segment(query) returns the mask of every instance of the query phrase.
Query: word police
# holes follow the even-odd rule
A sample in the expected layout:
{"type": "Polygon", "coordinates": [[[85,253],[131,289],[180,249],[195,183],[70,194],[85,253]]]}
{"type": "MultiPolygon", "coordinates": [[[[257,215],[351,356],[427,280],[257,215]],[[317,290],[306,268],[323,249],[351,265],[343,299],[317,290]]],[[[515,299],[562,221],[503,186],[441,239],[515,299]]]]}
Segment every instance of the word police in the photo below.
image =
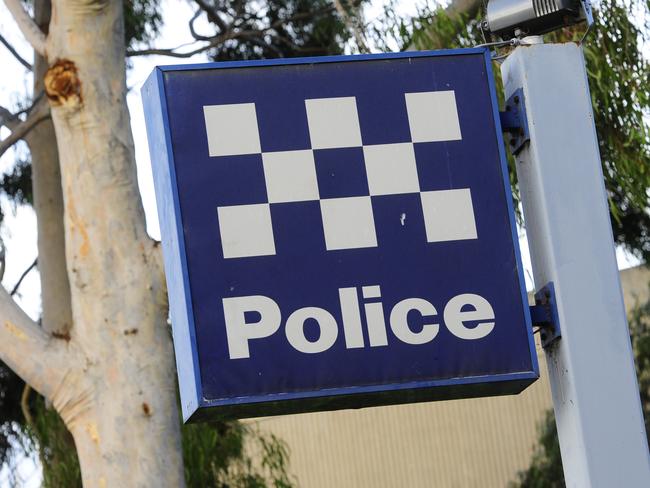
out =
{"type": "MultiPolygon", "coordinates": [[[[230,359],[250,358],[249,344],[251,340],[266,338],[276,333],[281,326],[282,318],[279,306],[273,299],[260,295],[224,298],[223,305],[230,359]]],[[[300,352],[310,354],[323,352],[331,348],[337,339],[339,330],[335,317],[325,309],[316,307],[304,307],[293,312],[286,318],[285,335],[291,346],[300,352]],[[310,340],[305,332],[307,321],[316,322],[319,332],[317,339],[310,340]]],[[[495,314],[489,302],[479,295],[466,293],[455,296],[445,305],[443,313],[444,324],[453,335],[464,340],[476,340],[487,336],[495,328],[495,314]]],[[[440,328],[437,310],[431,302],[421,298],[407,298],[396,303],[391,310],[388,321],[393,334],[404,343],[415,345],[427,344],[436,337],[440,328]],[[413,328],[413,317],[421,317],[421,325],[413,328]]],[[[357,287],[338,289],[345,345],[349,349],[366,347],[364,338],[357,287]]],[[[379,301],[365,302],[363,304],[366,320],[367,335],[370,347],[388,346],[387,330],[383,304],[379,301]]],[[[366,286],[361,288],[364,300],[381,298],[380,286],[366,286]]]]}

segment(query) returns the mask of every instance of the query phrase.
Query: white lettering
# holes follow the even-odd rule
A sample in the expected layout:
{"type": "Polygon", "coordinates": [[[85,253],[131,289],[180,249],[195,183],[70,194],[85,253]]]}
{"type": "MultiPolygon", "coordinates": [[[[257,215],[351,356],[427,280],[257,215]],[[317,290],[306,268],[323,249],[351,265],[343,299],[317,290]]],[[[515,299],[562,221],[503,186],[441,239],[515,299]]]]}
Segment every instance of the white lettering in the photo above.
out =
{"type": "Polygon", "coordinates": [[[362,348],[366,345],[364,343],[358,297],[356,288],[351,287],[349,288],[343,288],[339,289],[339,295],[342,315],[343,327],[345,338],[347,349],[358,348],[362,348]]]}
{"type": "Polygon", "coordinates": [[[286,336],[290,344],[299,351],[305,353],[320,353],[330,348],[336,340],[338,333],[338,327],[334,318],[330,313],[323,309],[315,307],[307,307],[296,310],[288,317],[285,330],[286,336]],[[311,342],[305,337],[304,328],[304,324],[307,319],[313,319],[318,323],[320,331],[319,338],[315,341],[311,342]]]}
{"type": "Polygon", "coordinates": [[[493,329],[495,325],[494,319],[495,317],[492,307],[487,300],[480,296],[475,294],[462,294],[454,297],[448,302],[444,310],[444,318],[445,324],[450,331],[457,337],[468,340],[473,340],[482,338],[488,335],[493,329]],[[464,322],[476,321],[480,322],[474,327],[470,328],[465,326],[464,322]],[[473,307],[473,310],[462,311],[462,308],[467,305],[473,307]]]}
{"type": "Polygon", "coordinates": [[[413,310],[417,311],[424,317],[438,315],[434,306],[426,300],[418,298],[408,298],[397,303],[391,312],[390,317],[390,322],[391,328],[398,339],[408,344],[418,345],[427,343],[433,340],[439,332],[439,324],[435,323],[424,324],[421,331],[417,333],[412,331],[408,324],[408,313],[413,310]]]}
{"type": "Polygon", "coordinates": [[[231,359],[250,358],[248,342],[251,339],[257,339],[267,337],[273,334],[279,329],[281,322],[281,313],[277,303],[270,298],[259,295],[251,296],[226,298],[222,300],[224,312],[229,352],[231,359]],[[258,322],[246,323],[245,312],[257,312],[261,316],[258,322]]]}
{"type": "Polygon", "coordinates": [[[366,303],[364,306],[368,330],[369,342],[371,347],[384,346],[388,345],[388,344],[385,320],[382,303],[366,303]]]}
{"type": "MultiPolygon", "coordinates": [[[[273,299],[260,295],[223,298],[223,306],[230,359],[250,358],[250,340],[269,337],[278,331],[282,323],[280,307],[273,299]]],[[[383,303],[379,301],[360,303],[358,287],[347,287],[338,289],[345,345],[347,349],[366,348],[360,306],[364,307],[369,347],[387,346],[388,342],[383,303]]],[[[339,327],[332,313],[322,308],[314,307],[303,307],[288,315],[285,326],[285,335],[290,345],[297,351],[308,354],[321,353],[331,348],[337,340],[339,327]],[[314,340],[308,339],[305,329],[312,326],[318,328],[318,337],[314,340]]],[[[424,298],[406,298],[394,305],[389,316],[390,327],[395,337],[406,344],[421,345],[433,341],[437,336],[443,323],[438,317],[437,308],[424,298]],[[409,315],[413,312],[420,314],[422,326],[415,331],[409,326],[409,315]]],[[[478,340],[490,334],[495,326],[495,313],[490,303],[479,295],[467,293],[452,297],[443,309],[444,326],[456,337],[465,340],[478,340]]],[[[362,295],[365,299],[381,298],[379,285],[363,286],[362,295]]]]}

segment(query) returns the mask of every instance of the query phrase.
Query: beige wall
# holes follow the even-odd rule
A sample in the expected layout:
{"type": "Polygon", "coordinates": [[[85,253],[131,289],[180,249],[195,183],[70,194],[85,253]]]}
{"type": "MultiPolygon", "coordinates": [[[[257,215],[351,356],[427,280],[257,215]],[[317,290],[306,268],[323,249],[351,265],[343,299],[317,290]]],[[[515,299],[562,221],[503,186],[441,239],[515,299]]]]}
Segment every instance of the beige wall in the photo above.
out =
{"type": "MultiPolygon", "coordinates": [[[[299,415],[260,419],[260,427],[275,433],[287,442],[291,450],[291,471],[297,476],[300,486],[307,488],[356,487],[390,488],[395,487],[503,487],[528,465],[537,436],[537,427],[545,411],[552,406],[543,352],[538,348],[542,378],[518,396],[451,401],[299,415]]],[[[650,272],[643,268],[634,268],[620,273],[627,307],[647,300],[650,272]]]]}

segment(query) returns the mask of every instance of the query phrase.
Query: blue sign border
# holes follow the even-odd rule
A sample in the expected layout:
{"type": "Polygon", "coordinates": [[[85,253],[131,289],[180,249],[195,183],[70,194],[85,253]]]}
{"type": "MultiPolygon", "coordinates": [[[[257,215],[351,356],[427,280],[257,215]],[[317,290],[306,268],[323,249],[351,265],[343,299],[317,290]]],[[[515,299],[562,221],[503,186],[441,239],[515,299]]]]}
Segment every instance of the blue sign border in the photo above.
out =
{"type": "Polygon", "coordinates": [[[207,417],[239,418],[414,402],[519,393],[539,377],[539,368],[533,336],[518,239],[511,191],[490,54],[487,48],[460,49],[340,56],[315,57],[177,65],[156,67],[141,89],[155,186],[161,233],[164,237],[163,250],[183,417],[185,421],[201,420],[207,417]],[[531,358],[532,370],[523,372],[382,385],[327,389],[306,392],[274,394],[210,400],[203,397],[200,376],[191,294],[171,139],[163,76],[165,72],[322,63],[334,63],[386,59],[471,55],[484,55],[488,80],[510,224],[518,272],[531,358]]]}

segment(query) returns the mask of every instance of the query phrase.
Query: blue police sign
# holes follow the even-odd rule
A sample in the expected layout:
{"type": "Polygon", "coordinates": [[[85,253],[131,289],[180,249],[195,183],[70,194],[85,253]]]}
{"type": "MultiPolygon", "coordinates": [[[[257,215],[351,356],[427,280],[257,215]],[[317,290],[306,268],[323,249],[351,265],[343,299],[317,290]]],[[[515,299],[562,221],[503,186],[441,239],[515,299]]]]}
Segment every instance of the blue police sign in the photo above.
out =
{"type": "Polygon", "coordinates": [[[160,220],[184,419],[212,414],[241,417],[520,392],[538,376],[489,55],[484,49],[157,67],[144,86],[143,93],[160,220]]]}

